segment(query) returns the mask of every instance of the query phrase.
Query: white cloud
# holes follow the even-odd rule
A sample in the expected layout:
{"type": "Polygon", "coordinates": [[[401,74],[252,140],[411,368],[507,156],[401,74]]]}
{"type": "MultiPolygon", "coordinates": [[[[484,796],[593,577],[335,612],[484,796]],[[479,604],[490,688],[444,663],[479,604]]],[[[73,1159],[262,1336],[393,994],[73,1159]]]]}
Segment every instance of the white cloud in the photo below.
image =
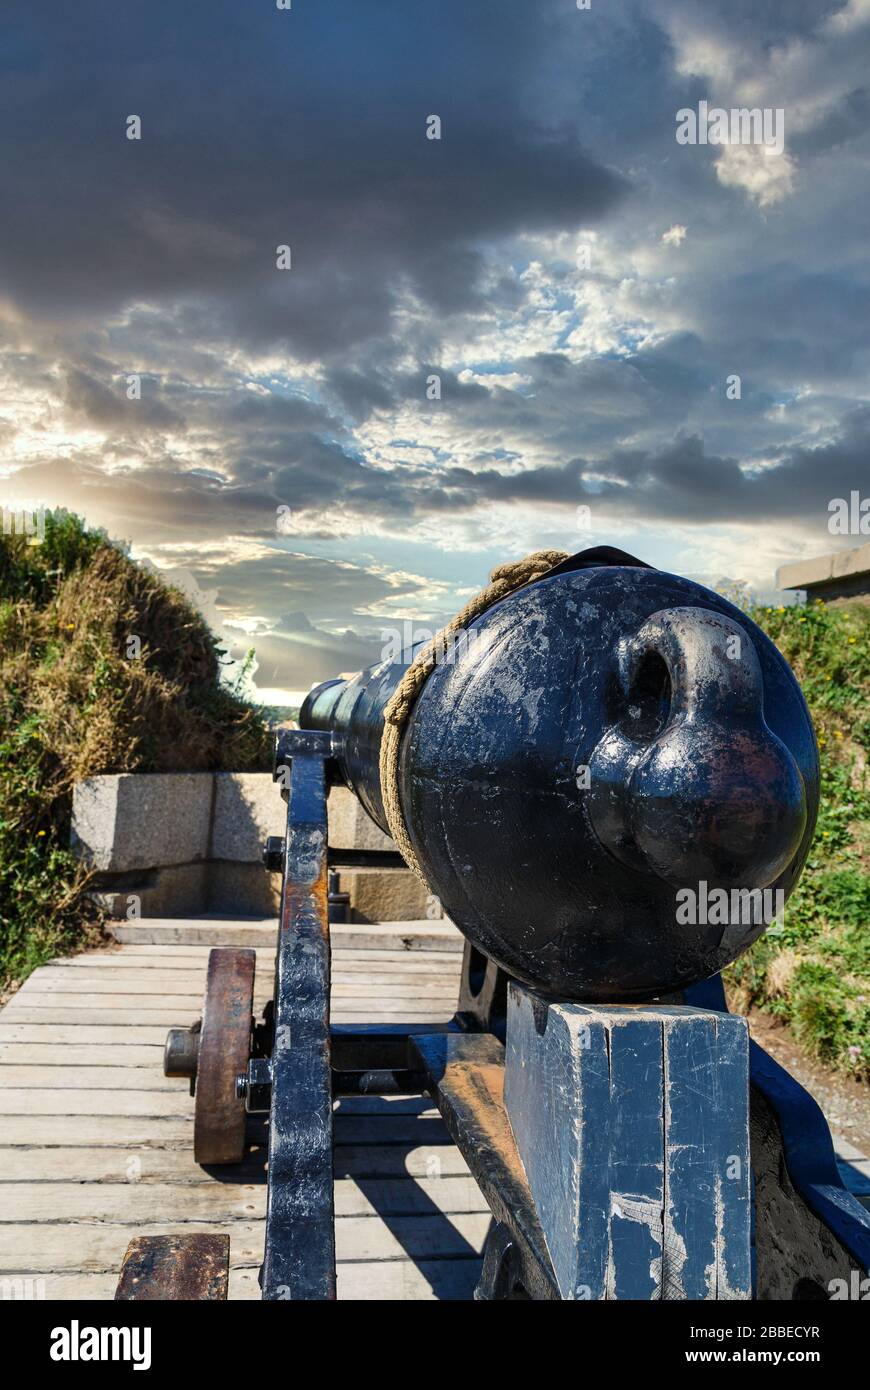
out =
{"type": "Polygon", "coordinates": [[[714,166],[717,178],[724,186],[741,188],[763,208],[772,206],[790,195],[794,188],[796,169],[795,161],[786,153],[776,154],[759,145],[727,145],[722,147],[714,166]]]}

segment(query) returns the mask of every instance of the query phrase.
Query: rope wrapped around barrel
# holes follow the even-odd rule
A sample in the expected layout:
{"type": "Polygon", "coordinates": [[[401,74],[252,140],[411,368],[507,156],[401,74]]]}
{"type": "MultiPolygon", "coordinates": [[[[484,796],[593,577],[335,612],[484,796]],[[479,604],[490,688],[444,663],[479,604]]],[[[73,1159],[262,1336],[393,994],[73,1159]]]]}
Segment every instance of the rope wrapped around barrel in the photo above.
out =
{"type": "Polygon", "coordinates": [[[399,791],[399,755],[404,727],[427,679],[438,663],[451,648],[456,634],[469,626],[471,622],[504,597],[541,578],[569,557],[568,552],[557,550],[539,550],[520,560],[499,565],[492,570],[489,585],[468,602],[462,610],[424,646],[406,670],[384,710],[384,730],[381,743],[379,772],[384,808],[391,836],[406,862],[423,884],[428,887],[422,870],[409,838],[402,813],[399,791]]]}

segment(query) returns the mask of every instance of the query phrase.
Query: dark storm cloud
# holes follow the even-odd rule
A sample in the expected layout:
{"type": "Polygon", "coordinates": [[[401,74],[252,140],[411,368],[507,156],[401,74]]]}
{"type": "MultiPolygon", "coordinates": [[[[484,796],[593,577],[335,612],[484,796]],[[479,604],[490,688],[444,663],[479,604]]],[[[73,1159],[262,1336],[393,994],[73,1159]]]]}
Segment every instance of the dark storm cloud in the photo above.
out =
{"type": "Polygon", "coordinates": [[[104,455],[87,458],[49,460],[22,467],[2,487],[3,498],[14,501],[25,498],[47,505],[64,507],[84,515],[91,524],[103,527],[115,539],[159,546],[192,540],[224,539],[232,534],[275,534],[277,502],[258,488],[229,485],[203,471],[179,468],[171,458],[161,464],[106,468],[104,455]]]}
{"type": "MultiPolygon", "coordinates": [[[[870,486],[870,407],[861,407],[845,418],[836,435],[825,443],[782,449],[754,469],[731,457],[710,452],[699,434],[687,434],[653,449],[618,448],[596,458],[579,456],[562,463],[505,469],[483,462],[475,468],[445,464],[436,471],[409,463],[388,470],[374,469],[314,435],[292,432],[274,445],[285,461],[273,467],[266,460],[250,466],[251,480],[246,482],[244,460],[236,464],[237,482],[199,470],[180,471],[170,465],[102,470],[95,464],[40,464],[21,471],[16,480],[22,495],[49,496],[73,508],[83,495],[95,521],[114,519],[114,532],[137,541],[147,537],[165,544],[236,536],[267,537],[312,533],[304,518],[328,515],[331,506],[405,525],[434,516],[460,517],[493,502],[526,508],[541,504],[570,507],[585,503],[614,518],[681,523],[696,521],[710,524],[785,521],[826,517],[828,499],[870,486]],[[278,508],[289,508],[286,524],[279,525],[278,508]]],[[[233,569],[234,579],[221,598],[227,607],[251,605],[255,594],[274,596],[281,591],[283,561],[255,559],[246,570],[233,569]]],[[[309,587],[296,569],[293,583],[303,583],[302,598],[316,606],[318,593],[330,592],[325,611],[334,612],[359,597],[352,567],[344,585],[339,582],[340,566],[311,560],[311,566],[324,565],[319,581],[309,587]]]]}
{"type": "Polygon", "coordinates": [[[392,575],[377,567],[275,549],[230,561],[220,556],[212,566],[192,547],[186,555],[182,552],[178,562],[191,568],[204,588],[216,587],[216,603],[227,612],[251,612],[284,626],[288,612],[305,615],[315,623],[334,622],[339,615],[360,612],[387,613],[397,600],[408,601],[411,608],[422,605],[426,582],[416,575],[392,575]]]}
{"type": "Polygon", "coordinates": [[[294,0],[291,12],[238,0],[157,0],[126,6],[90,0],[59,8],[14,0],[0,16],[0,111],[5,212],[0,222],[0,438],[18,470],[3,491],[68,505],[166,563],[184,564],[218,597],[221,615],[275,625],[256,636],[260,683],[296,687],[370,659],[370,614],[452,608],[453,595],[426,577],[449,572],[459,589],[477,576],[479,555],[444,563],[451,548],[502,545],[506,523],[533,546],[538,525],[552,544],[580,502],[600,521],[702,535],[704,526],[754,528],[758,550],[824,532],[829,498],[868,486],[867,364],[869,360],[867,25],[823,27],[844,5],[818,0],[629,0],[579,13],[571,0],[294,0]],[[760,207],[750,179],[723,181],[719,151],[675,145],[675,111],[708,96],[730,103],[740,90],[789,109],[787,148],[796,168],[788,196],[760,207]],[[577,233],[594,241],[592,267],[577,275],[577,233]],[[428,114],[442,115],[443,141],[424,139],[428,114]],[[291,245],[293,270],[275,270],[275,248],[291,245]],[[143,141],[125,139],[125,118],[142,117],[143,141]],[[142,400],[126,399],[127,375],[141,375],[142,400]],[[741,375],[741,400],[726,400],[725,379],[741,375]],[[441,401],[425,397],[430,375],[441,377],[441,401]],[[324,557],[282,553],[294,547],[328,550],[324,557]],[[676,223],[686,237],[662,241],[676,223]]]}
{"type": "Polygon", "coordinates": [[[380,0],[302,0],[291,10],[194,0],[182,7],[168,0],[128,8],[81,0],[65,23],[62,44],[51,8],[18,9],[15,46],[0,94],[0,119],[18,138],[3,144],[5,214],[0,235],[6,292],[30,312],[51,318],[115,310],[129,301],[197,300],[210,332],[260,343],[288,343],[305,356],[325,355],[385,331],[398,293],[407,288],[441,314],[482,307],[479,242],[526,230],[569,227],[601,217],[623,194],[626,183],[583,150],[573,133],[537,123],[526,99],[547,34],[548,2],[536,9],[488,1],[400,6],[380,0]],[[442,142],[425,140],[425,117],[441,112],[445,123],[442,142]],[[295,269],[285,274],[275,269],[275,246],[291,244],[295,269]],[[142,141],[124,138],[128,114],[143,118],[142,141]]]}
{"type": "Polygon", "coordinates": [[[846,144],[863,134],[870,128],[870,88],[860,87],[848,92],[843,101],[829,111],[819,123],[804,133],[799,133],[792,144],[797,154],[815,155],[829,151],[846,144]]]}
{"type": "Polygon", "coordinates": [[[153,394],[149,386],[159,389],[154,382],[140,382],[141,396],[133,401],[126,393],[127,381],[107,385],[105,379],[101,380],[77,368],[70,368],[66,373],[64,400],[72,416],[109,433],[135,433],[141,430],[176,430],[184,427],[182,418],[153,394]]]}
{"type": "Polygon", "coordinates": [[[827,524],[829,499],[848,495],[853,488],[865,492],[870,484],[870,406],[856,411],[843,425],[839,437],[823,445],[794,448],[767,466],[753,471],[742,469],[736,459],[708,454],[700,436],[682,437],[657,451],[618,451],[595,465],[595,470],[611,475],[606,482],[584,482],[583,475],[591,465],[580,458],[563,466],[538,468],[507,476],[491,469],[475,473],[454,469],[444,472],[444,486],[470,506],[474,497],[514,503],[584,503],[623,517],[681,523],[698,521],[706,524],[786,522],[804,518],[827,524]]]}

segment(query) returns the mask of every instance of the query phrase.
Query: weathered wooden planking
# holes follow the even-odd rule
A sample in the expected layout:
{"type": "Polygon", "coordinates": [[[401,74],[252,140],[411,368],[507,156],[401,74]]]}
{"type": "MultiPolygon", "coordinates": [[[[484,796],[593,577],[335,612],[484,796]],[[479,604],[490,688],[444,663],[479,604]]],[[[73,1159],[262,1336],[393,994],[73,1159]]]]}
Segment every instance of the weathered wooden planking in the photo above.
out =
{"type": "MultiPolygon", "coordinates": [[[[97,997],[106,995],[126,998],[136,995],[175,999],[179,995],[201,1000],[205,972],[153,971],[74,971],[45,967],[33,974],[17,995],[18,999],[48,993],[97,997]]],[[[422,975],[387,976],[334,972],[332,978],[332,997],[427,997],[434,994],[455,999],[458,987],[456,981],[432,974],[422,975]]],[[[267,975],[259,979],[256,991],[257,1002],[265,1002],[272,994],[271,978],[267,975]]]]}
{"type": "MultiPolygon", "coordinates": [[[[18,993],[7,1005],[3,1015],[4,1019],[14,1020],[21,1010],[53,1009],[92,1011],[96,1009],[138,1017],[170,1009],[179,1010],[183,1013],[202,1012],[203,997],[199,992],[180,994],[158,990],[130,994],[117,991],[48,991],[40,989],[18,993]]],[[[411,986],[372,988],[363,984],[338,986],[333,993],[332,1002],[335,1009],[354,1007],[357,1003],[368,1009],[379,1004],[391,1010],[404,1002],[416,1008],[434,1003],[441,1007],[446,1005],[455,1011],[455,998],[457,991],[450,986],[438,985],[417,992],[411,986]]],[[[255,1006],[260,1009],[271,996],[266,990],[255,993],[255,1006]]]]}
{"type": "MultiPolygon", "coordinates": [[[[192,1163],[189,1148],[138,1148],[133,1154],[124,1146],[84,1148],[67,1147],[6,1148],[0,1156],[0,1201],[15,1201],[14,1193],[5,1194],[2,1183],[79,1183],[214,1184],[214,1176],[192,1163]]],[[[468,1176],[469,1168],[459,1151],[444,1138],[440,1144],[412,1147],[404,1143],[379,1145],[375,1143],[338,1145],[334,1150],[334,1173],[336,1178],[435,1177],[468,1176]]],[[[221,1170],[221,1184],[266,1183],[264,1155],[257,1149],[250,1151],[241,1165],[228,1165],[221,1170]]]]}
{"type": "MultiPolygon", "coordinates": [[[[167,1028],[174,1026],[190,1026],[201,1014],[201,1007],[138,1008],[87,1007],[89,1001],[85,1000],[83,1007],[71,1007],[66,1000],[62,1005],[50,996],[41,996],[37,1004],[9,1004],[1,1017],[8,1023],[82,1025],[117,1025],[124,1020],[137,1028],[145,1024],[159,1026],[165,1039],[167,1028]]],[[[370,1000],[346,1001],[337,1000],[330,1014],[333,1023],[354,1023],[367,1024],[392,1021],[425,1021],[435,1027],[446,1022],[454,1011],[453,1007],[445,1004],[438,1008],[431,1002],[417,1001],[370,1000]]]]}
{"type": "MultiPolygon", "coordinates": [[[[24,1064],[6,1063],[0,1066],[0,1090],[28,1088],[33,1089],[63,1090],[67,1089],[157,1091],[178,1094],[181,1088],[177,1079],[163,1077],[162,1059],[150,1059],[146,1067],[70,1065],[40,1065],[32,1061],[24,1064]]],[[[2,1048],[0,1048],[0,1062],[2,1062],[2,1048]]]]}
{"type": "Polygon", "coordinates": [[[452,1143],[446,1130],[439,1121],[438,1126],[433,1125],[433,1137],[427,1145],[421,1142],[415,1147],[408,1143],[380,1144],[375,1140],[356,1143],[343,1142],[335,1146],[333,1156],[333,1169],[335,1177],[384,1177],[406,1175],[416,1177],[444,1178],[469,1175],[470,1170],[460,1151],[452,1143]]]}
{"type": "MultiPolygon", "coordinates": [[[[201,995],[188,987],[186,992],[160,988],[92,988],[86,985],[80,989],[58,988],[51,984],[45,989],[40,982],[40,990],[16,996],[18,1003],[10,1008],[13,1017],[19,1008],[53,1008],[74,1009],[112,1009],[127,1013],[138,1012],[137,999],[145,1012],[177,1008],[186,1013],[196,1010],[201,1014],[203,1002],[201,995]]],[[[451,1015],[455,1012],[458,998],[458,984],[432,979],[421,985],[401,981],[382,984],[352,981],[338,984],[332,991],[332,1004],[335,1009],[359,1006],[366,1009],[382,1005],[392,1010],[403,1003],[414,1008],[428,1004],[451,1015]]],[[[254,1012],[261,1012],[272,992],[257,989],[254,996],[254,1012]]]]}
{"type": "MultiPolygon", "coordinates": [[[[479,1260],[474,1256],[469,1258],[363,1261],[338,1264],[337,1287],[339,1300],[389,1301],[470,1300],[479,1277],[479,1260]]],[[[78,1302],[113,1300],[118,1273],[111,1271],[104,1273],[75,1272],[39,1274],[12,1272],[2,1277],[6,1298],[62,1300],[78,1302]]],[[[229,1270],[229,1301],[259,1300],[260,1294],[256,1271],[247,1266],[229,1270]]]]}
{"type": "MultiPolygon", "coordinates": [[[[378,966],[382,963],[405,964],[410,968],[417,969],[433,963],[445,971],[461,970],[462,959],[461,953],[416,949],[410,952],[400,947],[369,948],[332,943],[332,958],[342,961],[372,962],[378,966]]],[[[212,947],[207,945],[133,944],[116,945],[110,950],[100,949],[78,955],[54,958],[49,964],[71,964],[75,961],[136,959],[141,960],[177,958],[188,963],[206,961],[212,947]]],[[[273,965],[276,953],[274,944],[268,948],[249,943],[248,948],[255,950],[258,960],[273,965]]]]}
{"type": "MultiPolygon", "coordinates": [[[[126,1024],[140,1028],[146,1024],[159,1029],[165,1039],[167,1029],[172,1026],[187,1026],[200,1016],[202,1007],[147,1008],[77,1007],[52,996],[42,996],[32,1002],[15,997],[5,1008],[1,1016],[4,1024],[57,1024],[74,1026],[95,1025],[122,1026],[126,1024]]],[[[75,1036],[67,1032],[66,1036],[73,1040],[75,1036]]],[[[90,1002],[84,999],[85,1006],[90,1002]]]]}
{"type": "MultiPolygon", "coordinates": [[[[38,969],[89,970],[95,968],[111,970],[135,967],[147,969],[205,970],[212,946],[200,946],[116,944],[110,949],[101,948],[73,955],[54,957],[38,969]]],[[[452,975],[461,973],[462,953],[446,951],[362,948],[337,945],[332,948],[332,960],[343,968],[403,970],[412,973],[432,971],[452,975]]],[[[248,949],[254,949],[261,971],[274,969],[276,954],[274,947],[268,949],[248,943],[248,949]]]]}
{"type": "MultiPolygon", "coordinates": [[[[156,1043],[152,1045],[127,1045],[120,1056],[117,1051],[101,1053],[97,1047],[70,1043],[0,1042],[0,1068],[13,1068],[17,1066],[40,1067],[45,1066],[69,1068],[74,1071],[80,1068],[107,1071],[113,1069],[108,1065],[104,1066],[101,1057],[122,1069],[149,1069],[162,1074],[163,1047],[156,1043]]],[[[9,1078],[10,1072],[0,1070],[0,1084],[9,1078]]]]}
{"type": "MultiPolygon", "coordinates": [[[[266,1184],[210,1182],[187,1184],[126,1182],[85,1184],[60,1181],[51,1182],[0,1184],[0,1223],[71,1221],[125,1223],[140,1226],[157,1221],[248,1221],[266,1216],[266,1184]]],[[[469,1176],[435,1178],[389,1178],[337,1179],[334,1189],[337,1216],[394,1216],[488,1212],[475,1180],[469,1176]]]]}
{"type": "MultiPolygon", "coordinates": [[[[277,923],[248,922],[236,923],[216,920],[156,919],[141,919],[137,921],[121,921],[110,923],[113,936],[120,942],[146,944],[181,944],[192,943],[211,946],[275,946],[277,923]]],[[[362,949],[436,950],[462,952],[464,939],[453,924],[441,921],[388,922],[373,924],[332,924],[331,939],[335,947],[347,946],[362,949]]]]}
{"type": "MultiPolygon", "coordinates": [[[[0,1017],[0,1105],[58,1112],[9,1114],[0,1126],[0,1209],[5,1267],[29,1268],[40,1247],[46,1250],[41,1266],[58,1291],[82,1289],[81,1297],[112,1297],[124,1237],[184,1231],[232,1232],[230,1298],[259,1298],[256,1270],[262,1256],[259,1215],[265,1193],[263,1123],[253,1117],[248,1128],[253,1146],[238,1169],[222,1170],[220,1183],[192,1162],[193,1103],[184,1084],[161,1077],[166,1025],[187,1023],[200,1014],[209,946],[199,934],[191,945],[133,944],[58,960],[40,970],[0,1017]],[[116,1254],[104,1269],[99,1264],[108,1240],[116,1254]],[[98,1113],[139,1108],[140,1103],[156,1114],[98,1113]]],[[[414,1097],[346,1097],[337,1105],[334,1162],[338,1205],[338,1288],[340,1298],[470,1298],[479,1274],[479,1254],[490,1216],[463,1160],[427,1101],[414,1097]]],[[[416,1032],[441,1031],[454,1011],[460,967],[458,950],[417,950],[391,933],[388,938],[337,946],[333,954],[334,1024],[372,1024],[416,1032]]],[[[268,995],[274,963],[274,930],[258,955],[260,1001],[268,995]]]]}
{"type": "MultiPolygon", "coordinates": [[[[385,1219],[369,1216],[336,1218],[337,1261],[382,1260],[479,1256],[491,1220],[489,1213],[468,1213],[397,1216],[385,1219]]],[[[0,1271],[80,1270],[85,1271],[117,1271],[132,1233],[128,1225],[107,1223],[0,1223],[0,1271]]],[[[231,1264],[257,1267],[261,1263],[265,1222],[238,1222],[231,1223],[231,1264]]],[[[180,1224],[160,1222],[141,1230],[139,1234],[175,1234],[180,1224]]],[[[190,1233],[214,1231],[215,1223],[185,1222],[182,1228],[190,1233]]]]}
{"type": "MultiPolygon", "coordinates": [[[[36,1023],[25,1022],[7,1023],[5,1014],[0,1012],[0,1044],[32,1044],[62,1047],[95,1044],[97,1048],[95,1056],[105,1058],[109,1055],[104,1049],[130,1048],[145,1045],[159,1046],[161,1057],[166,1037],[166,1028],[159,1025],[142,1026],[115,1022],[107,1025],[84,1025],[76,1021],[75,1028],[41,1019],[36,1023]]],[[[411,1033],[443,1030],[446,1026],[446,1020],[417,1022],[411,1020],[398,1023],[394,1020],[384,1022],[383,1026],[392,1029],[398,1027],[411,1033]]],[[[371,1023],[372,1019],[370,1014],[359,1023],[371,1023]]],[[[126,1050],[121,1059],[126,1058],[126,1050]]]]}
{"type": "Polygon", "coordinates": [[[35,1044],[59,1049],[68,1045],[93,1047],[95,1058],[108,1056],[107,1048],[150,1046],[164,1048],[167,1029],[158,1025],[125,1024],[117,1021],[108,1025],[85,1025],[78,1023],[73,1030],[50,1017],[36,1022],[12,1021],[12,1017],[4,1010],[0,1015],[0,1044],[35,1044]]]}
{"type": "MultiPolygon", "coordinates": [[[[158,1116],[117,1115],[48,1115],[42,1114],[8,1115],[0,1125],[0,1149],[9,1146],[85,1146],[103,1145],[124,1148],[193,1146],[193,1112],[188,1115],[158,1116]]],[[[424,1116],[360,1116],[342,1115],[340,1111],[335,1117],[336,1144],[442,1145],[451,1143],[441,1120],[424,1116]]]]}
{"type": "Polygon", "coordinates": [[[193,1116],[154,1117],[95,1115],[89,1116],[31,1114],[5,1116],[0,1124],[0,1150],[6,1146],[108,1146],[127,1150],[143,1147],[185,1146],[193,1149],[193,1116]]]}
{"type": "MultiPolygon", "coordinates": [[[[82,1271],[113,1271],[115,1280],[132,1232],[129,1225],[108,1223],[88,1225],[63,1222],[10,1223],[0,1224],[0,1271],[22,1270],[31,1272],[75,1270],[82,1271]]],[[[231,1266],[257,1267],[262,1257],[264,1223],[260,1221],[231,1223],[231,1266]]],[[[135,1232],[144,1235],[173,1235],[181,1228],[190,1233],[210,1233],[216,1230],[215,1223],[192,1222],[186,1223],[159,1222],[135,1232]]]]}
{"type": "Polygon", "coordinates": [[[137,1091],[113,1092],[101,1090],[78,1090],[71,1088],[48,1090],[0,1087],[0,1116],[190,1116],[192,1112],[191,1100],[187,1092],[137,1091]]]}
{"type": "MultiPolygon", "coordinates": [[[[12,1209],[14,1216],[15,1187],[23,1183],[43,1183],[49,1187],[62,1183],[93,1184],[99,1192],[101,1184],[136,1183],[166,1183],[213,1184],[213,1177],[192,1162],[190,1146],[185,1145],[174,1148],[152,1148],[102,1145],[91,1147],[14,1147],[0,1150],[0,1210],[12,1209]]],[[[255,1149],[248,1154],[243,1164],[229,1166],[221,1171],[221,1178],[231,1184],[266,1181],[263,1155],[255,1149]]]]}
{"type": "MultiPolygon", "coordinates": [[[[39,970],[60,970],[88,974],[94,970],[105,971],[114,978],[130,975],[139,978],[151,978],[150,972],[170,971],[195,976],[204,981],[208,955],[206,948],[191,955],[174,957],[171,949],[125,947],[111,953],[86,953],[80,956],[54,959],[39,970]],[[136,954],[137,949],[154,951],[150,957],[136,954]]],[[[427,956],[420,953],[403,953],[382,959],[380,953],[350,953],[336,951],[333,956],[333,978],[338,974],[362,974],[370,981],[380,975],[403,978],[434,975],[452,980],[461,976],[461,960],[448,953],[427,956]]],[[[257,954],[257,967],[260,976],[274,969],[275,952],[264,953],[261,949],[257,954]]]]}

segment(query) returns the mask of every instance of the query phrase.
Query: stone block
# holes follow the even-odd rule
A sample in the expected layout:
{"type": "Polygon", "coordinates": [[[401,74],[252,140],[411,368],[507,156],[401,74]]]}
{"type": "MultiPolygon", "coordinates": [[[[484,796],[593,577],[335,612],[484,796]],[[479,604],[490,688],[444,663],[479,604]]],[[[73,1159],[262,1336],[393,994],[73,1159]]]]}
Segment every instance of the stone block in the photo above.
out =
{"type": "MultiPolygon", "coordinates": [[[[286,804],[281,795],[279,787],[268,773],[217,773],[215,777],[215,808],[210,853],[211,859],[241,862],[259,863],[262,847],[268,835],[284,835],[286,827],[286,804]]],[[[330,844],[335,848],[394,850],[396,845],[374,823],[351,791],[341,785],[330,788],[327,802],[330,844]]]]}
{"type": "Polygon", "coordinates": [[[207,867],[205,901],[200,911],[226,915],[271,917],[278,915],[280,909],[281,875],[267,872],[261,863],[238,862],[229,859],[211,861],[207,867]]]}
{"type": "Polygon", "coordinates": [[[795,562],[782,566],[777,571],[776,580],[778,589],[801,589],[830,580],[833,570],[833,553],[807,560],[795,562]]]}
{"type": "Polygon", "coordinates": [[[399,921],[426,919],[436,920],[443,916],[441,907],[410,870],[340,869],[341,890],[349,893],[352,922],[399,921]]]}
{"type": "MultiPolygon", "coordinates": [[[[71,843],[78,854],[100,873],[98,899],[112,916],[126,917],[131,896],[137,897],[142,916],[181,916],[212,912],[272,916],[280,906],[280,876],[265,873],[260,855],[267,836],[286,833],[286,804],[270,773],[184,774],[111,774],[86,780],[74,788],[71,843]]],[[[441,909],[409,870],[341,869],[341,888],[350,893],[352,920],[363,922],[442,918],[441,909]]],[[[394,842],[381,832],[348,789],[334,786],[328,795],[329,840],[336,848],[394,850],[394,842]]]]}
{"type": "Polygon", "coordinates": [[[335,786],[330,789],[328,799],[329,843],[335,848],[350,849],[396,851],[395,842],[381,830],[364,809],[355,795],[347,787],[335,786]]]}
{"type": "Polygon", "coordinates": [[[215,804],[210,849],[210,859],[252,864],[261,862],[261,852],[267,835],[284,835],[286,826],[286,805],[270,773],[215,773],[215,804]]]}
{"type": "Polygon", "coordinates": [[[211,773],[136,774],[101,775],[76,784],[73,794],[71,845],[79,855],[98,871],[121,872],[189,863],[207,858],[212,808],[213,780],[211,773]]]}
{"type": "Polygon", "coordinates": [[[832,574],[834,578],[849,577],[866,573],[870,579],[870,542],[859,546],[854,546],[835,553],[833,559],[832,574]]]}
{"type": "Polygon", "coordinates": [[[208,865],[203,861],[196,864],[168,866],[144,872],[113,876],[111,881],[91,896],[113,918],[135,921],[141,918],[196,915],[202,912],[207,898],[207,881],[208,865]]]}

